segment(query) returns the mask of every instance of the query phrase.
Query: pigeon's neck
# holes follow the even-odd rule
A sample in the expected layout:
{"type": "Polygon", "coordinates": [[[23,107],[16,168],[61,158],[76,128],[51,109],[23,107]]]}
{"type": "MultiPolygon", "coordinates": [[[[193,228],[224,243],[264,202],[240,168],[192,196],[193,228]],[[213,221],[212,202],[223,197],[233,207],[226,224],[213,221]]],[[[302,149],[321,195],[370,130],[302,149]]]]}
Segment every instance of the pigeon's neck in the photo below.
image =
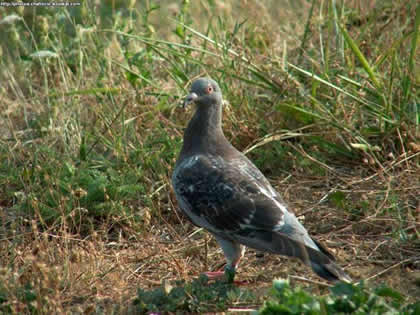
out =
{"type": "Polygon", "coordinates": [[[212,105],[198,105],[195,113],[188,125],[184,135],[184,141],[181,156],[189,155],[199,153],[221,154],[232,146],[225,137],[222,128],[222,105],[212,105]]]}

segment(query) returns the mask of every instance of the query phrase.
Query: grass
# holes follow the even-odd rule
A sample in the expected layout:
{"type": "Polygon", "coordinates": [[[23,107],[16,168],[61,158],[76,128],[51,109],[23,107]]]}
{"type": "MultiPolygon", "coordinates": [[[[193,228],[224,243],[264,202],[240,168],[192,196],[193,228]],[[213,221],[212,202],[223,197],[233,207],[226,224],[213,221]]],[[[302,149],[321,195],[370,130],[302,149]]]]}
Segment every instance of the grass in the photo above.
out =
{"type": "Polygon", "coordinates": [[[420,135],[418,46],[420,11],[415,1],[301,1],[297,7],[286,1],[177,1],[160,3],[151,0],[128,4],[119,1],[60,8],[1,7],[0,64],[0,157],[0,310],[14,313],[85,312],[140,312],[158,305],[152,292],[171,292],[170,286],[190,311],[223,311],[236,304],[257,309],[270,297],[269,289],[274,278],[291,276],[292,287],[301,282],[309,294],[322,295],[328,292],[307,269],[291,260],[271,256],[257,257],[252,250],[248,251],[237,276],[249,282],[246,289],[228,294],[218,287],[213,291],[195,292],[199,274],[208,269],[217,269],[223,258],[217,245],[205,232],[198,230],[179,214],[170,183],[171,171],[182,143],[182,131],[192,114],[177,108],[192,79],[207,74],[219,82],[225,98],[224,131],[232,143],[250,157],[283,195],[313,235],[324,242],[336,254],[341,265],[357,280],[365,279],[371,288],[383,283],[401,293],[403,305],[414,302],[419,295],[420,135]],[[141,309],[141,293],[144,300],[152,299],[150,307],[141,309]]]}

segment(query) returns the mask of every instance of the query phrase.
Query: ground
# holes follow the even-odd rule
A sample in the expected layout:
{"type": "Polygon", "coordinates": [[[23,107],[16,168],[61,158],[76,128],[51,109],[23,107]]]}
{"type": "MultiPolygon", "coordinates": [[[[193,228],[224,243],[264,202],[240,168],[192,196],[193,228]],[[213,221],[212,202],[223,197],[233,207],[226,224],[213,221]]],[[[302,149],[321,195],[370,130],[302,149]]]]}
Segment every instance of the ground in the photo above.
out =
{"type": "MultiPolygon", "coordinates": [[[[155,225],[153,219],[146,219],[149,228],[141,231],[132,230],[126,226],[120,228],[118,238],[106,239],[101,231],[83,239],[77,235],[43,232],[30,232],[22,237],[22,243],[14,249],[14,259],[19,275],[14,281],[22,282],[29,277],[39,277],[39,291],[55,289],[60,301],[64,302],[61,306],[69,310],[83,310],[96,308],[128,310],[139,288],[149,290],[177,280],[191,281],[207,270],[217,270],[223,266],[224,257],[219,247],[207,232],[199,230],[177,214],[175,206],[161,212],[168,224],[155,225]]],[[[273,185],[282,192],[289,204],[293,208],[312,235],[326,245],[337,258],[340,265],[357,281],[364,280],[372,287],[385,284],[403,293],[413,303],[420,294],[419,277],[419,246],[414,243],[395,236],[399,223],[386,215],[387,211],[396,211],[389,188],[406,197],[406,206],[416,205],[415,217],[406,218],[404,230],[409,238],[418,224],[420,212],[418,201],[418,180],[408,168],[402,168],[391,176],[377,173],[366,177],[351,175],[308,176],[297,171],[289,174],[286,179],[272,179],[273,185]],[[345,192],[345,206],[340,208],[322,199],[338,189],[345,192]],[[375,214],[366,216],[365,212],[370,208],[363,209],[362,202],[377,208],[375,214]]],[[[265,295],[271,287],[273,279],[290,277],[292,285],[302,286],[314,294],[325,294],[326,283],[305,266],[296,260],[268,254],[261,257],[249,248],[238,269],[237,280],[245,282],[244,286],[259,294],[265,295]]]]}

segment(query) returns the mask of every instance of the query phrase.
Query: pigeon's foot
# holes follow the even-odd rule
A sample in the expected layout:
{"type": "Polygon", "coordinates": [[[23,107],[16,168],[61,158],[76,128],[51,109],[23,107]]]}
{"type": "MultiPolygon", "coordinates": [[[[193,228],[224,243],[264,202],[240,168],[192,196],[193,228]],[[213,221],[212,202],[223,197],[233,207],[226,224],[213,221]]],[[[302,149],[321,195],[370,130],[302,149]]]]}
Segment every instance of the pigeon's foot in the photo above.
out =
{"type": "Polygon", "coordinates": [[[224,271],[216,271],[214,272],[207,272],[203,273],[208,277],[209,280],[220,280],[225,278],[225,274],[224,271]]]}
{"type": "Polygon", "coordinates": [[[209,280],[220,281],[225,281],[228,283],[229,283],[233,284],[237,286],[241,286],[250,284],[251,283],[245,280],[240,281],[236,280],[230,281],[229,280],[225,272],[221,271],[216,271],[214,272],[208,272],[202,273],[207,276],[209,280]]]}
{"type": "Polygon", "coordinates": [[[204,272],[204,276],[205,274],[207,276],[209,280],[223,280],[229,283],[233,283],[236,271],[234,267],[227,265],[223,268],[218,270],[219,271],[209,272],[204,272]]]}
{"type": "Polygon", "coordinates": [[[207,276],[209,280],[222,281],[239,286],[245,285],[249,284],[249,282],[244,280],[245,281],[240,281],[234,280],[235,276],[235,268],[226,266],[223,271],[221,270],[213,272],[206,272],[203,274],[207,276]]]}

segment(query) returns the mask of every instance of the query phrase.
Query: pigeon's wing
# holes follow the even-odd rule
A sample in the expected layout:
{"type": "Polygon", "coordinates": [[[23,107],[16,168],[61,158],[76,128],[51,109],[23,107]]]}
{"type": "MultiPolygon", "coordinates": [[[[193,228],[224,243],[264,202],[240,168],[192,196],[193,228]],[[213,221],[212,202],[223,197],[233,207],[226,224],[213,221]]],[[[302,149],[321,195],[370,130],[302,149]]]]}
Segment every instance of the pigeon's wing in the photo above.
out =
{"type": "Polygon", "coordinates": [[[287,210],[286,206],[277,193],[257,168],[244,156],[234,159],[227,160],[219,156],[195,155],[181,162],[177,167],[173,175],[173,181],[174,189],[182,209],[191,220],[197,225],[207,229],[219,237],[236,241],[253,248],[274,253],[298,258],[311,267],[321,276],[330,280],[345,279],[346,275],[333,261],[333,256],[309,236],[306,230],[292,213],[287,210]]]}
{"type": "Polygon", "coordinates": [[[255,231],[264,232],[275,232],[285,237],[304,244],[318,250],[318,247],[309,236],[306,231],[293,214],[288,211],[285,204],[258,169],[244,156],[236,159],[226,160],[219,156],[195,155],[184,160],[176,169],[173,176],[174,188],[182,209],[196,225],[202,226],[219,235],[238,235],[243,237],[252,236],[255,231]]]}

